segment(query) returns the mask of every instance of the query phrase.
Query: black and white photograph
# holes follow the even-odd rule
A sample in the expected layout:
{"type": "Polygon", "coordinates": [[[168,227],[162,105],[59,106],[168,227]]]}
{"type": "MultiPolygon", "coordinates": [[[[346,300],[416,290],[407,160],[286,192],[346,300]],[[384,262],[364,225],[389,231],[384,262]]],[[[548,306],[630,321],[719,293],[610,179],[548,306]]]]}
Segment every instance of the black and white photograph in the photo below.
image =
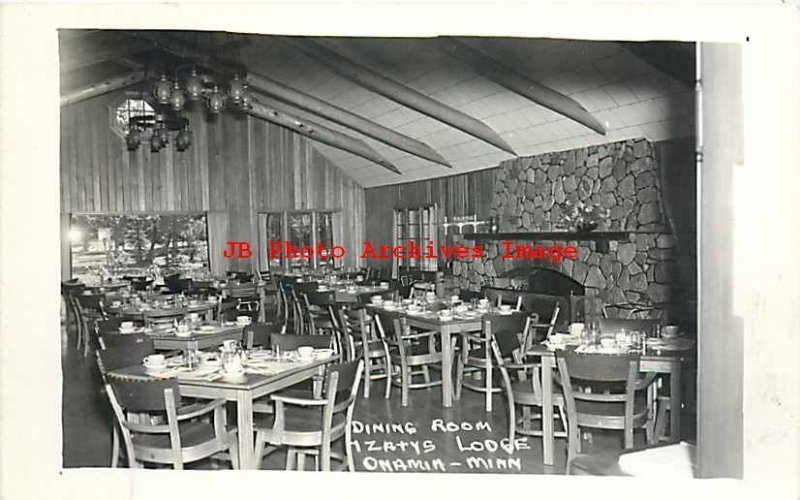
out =
{"type": "MultiPolygon", "coordinates": [[[[240,477],[298,487],[297,495],[320,498],[329,480],[349,489],[327,489],[332,496],[444,496],[452,479],[535,494],[537,483],[562,476],[546,493],[585,497],[596,485],[621,485],[625,495],[668,497],[754,491],[769,483],[770,498],[791,498],[800,484],[797,307],[800,296],[800,265],[791,257],[797,245],[797,162],[784,157],[799,123],[780,114],[800,109],[800,17],[796,6],[779,4],[764,19],[781,18],[771,39],[763,25],[749,30],[743,11],[708,38],[693,19],[680,37],[619,28],[601,15],[608,33],[445,29],[405,34],[393,29],[270,29],[224,21],[168,22],[179,11],[152,4],[166,19],[128,23],[85,17],[48,25],[52,88],[41,134],[27,112],[14,127],[50,153],[46,189],[36,191],[36,174],[9,190],[23,164],[6,170],[2,184],[16,206],[40,207],[49,225],[3,210],[3,303],[16,323],[42,308],[49,331],[4,365],[3,388],[26,384],[32,398],[45,371],[11,369],[47,359],[49,425],[55,425],[46,462],[58,471],[59,495],[82,495],[100,474],[129,498],[173,497],[191,477],[220,488],[240,477]],[[13,297],[8,277],[30,276],[33,290],[13,297]],[[27,243],[10,235],[37,233],[27,243]],[[46,246],[47,264],[34,262],[46,246]]],[[[4,89],[26,80],[3,73],[4,89]]],[[[23,332],[3,325],[3,338],[23,332]]],[[[251,491],[239,482],[236,496],[251,491]]]]}

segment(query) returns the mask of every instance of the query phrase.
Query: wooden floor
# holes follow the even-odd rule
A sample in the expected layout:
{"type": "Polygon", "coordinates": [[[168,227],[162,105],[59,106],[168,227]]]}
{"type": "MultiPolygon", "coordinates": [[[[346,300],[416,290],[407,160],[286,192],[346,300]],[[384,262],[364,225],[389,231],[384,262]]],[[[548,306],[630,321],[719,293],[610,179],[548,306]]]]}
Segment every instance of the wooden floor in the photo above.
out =
{"type": "MultiPolygon", "coordinates": [[[[563,439],[556,439],[556,465],[543,466],[541,438],[520,436],[514,443],[508,443],[507,405],[500,395],[495,396],[493,413],[486,413],[483,408],[483,396],[466,390],[462,399],[449,409],[442,408],[440,388],[412,391],[409,406],[404,409],[400,404],[399,390],[394,390],[389,400],[383,399],[384,381],[376,381],[370,399],[364,399],[360,392],[354,416],[354,448],[356,471],[402,472],[564,474],[567,446],[563,439]]],[[[112,413],[102,388],[93,355],[84,358],[74,346],[74,331],[69,334],[62,328],[62,362],[64,375],[63,420],[64,467],[107,467],[110,463],[112,413]]],[[[605,450],[621,448],[620,433],[595,433],[590,449],[605,450]]],[[[280,449],[264,457],[263,469],[284,469],[286,452],[280,449]]],[[[206,468],[227,467],[226,463],[202,462],[188,468],[206,468]]],[[[637,435],[637,443],[644,441],[644,435],[637,435]]],[[[309,459],[308,467],[314,466],[309,459]]]]}

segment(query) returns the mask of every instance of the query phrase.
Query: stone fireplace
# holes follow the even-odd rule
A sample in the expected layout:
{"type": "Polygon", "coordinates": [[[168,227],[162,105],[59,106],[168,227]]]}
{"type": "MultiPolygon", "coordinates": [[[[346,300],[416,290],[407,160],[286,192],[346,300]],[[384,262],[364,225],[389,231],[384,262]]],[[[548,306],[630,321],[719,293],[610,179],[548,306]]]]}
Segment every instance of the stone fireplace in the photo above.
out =
{"type": "Polygon", "coordinates": [[[607,304],[609,316],[617,316],[622,310],[614,305],[666,305],[673,300],[673,286],[676,279],[676,239],[672,234],[662,193],[660,165],[653,144],[645,139],[632,139],[608,144],[514,159],[503,162],[497,170],[490,215],[498,221],[498,232],[528,232],[565,231],[564,239],[534,239],[517,243],[544,245],[575,245],[578,249],[578,258],[557,263],[536,259],[503,259],[502,233],[496,241],[464,242],[484,245],[484,258],[453,262],[453,272],[462,288],[478,288],[482,286],[525,288],[526,284],[507,277],[510,271],[544,267],[563,273],[585,287],[587,295],[600,295],[607,304]],[[600,246],[597,242],[581,239],[574,233],[567,234],[564,212],[579,202],[608,210],[609,215],[596,231],[625,231],[625,237],[600,246]]]}

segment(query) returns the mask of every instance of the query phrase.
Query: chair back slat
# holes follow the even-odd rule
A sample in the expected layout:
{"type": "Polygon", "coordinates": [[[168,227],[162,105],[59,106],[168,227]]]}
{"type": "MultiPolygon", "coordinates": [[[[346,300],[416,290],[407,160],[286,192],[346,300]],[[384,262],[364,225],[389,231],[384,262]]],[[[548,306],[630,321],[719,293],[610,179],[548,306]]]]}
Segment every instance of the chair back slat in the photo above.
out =
{"type": "Polygon", "coordinates": [[[123,318],[119,317],[114,317],[104,320],[100,320],[96,322],[97,333],[101,335],[109,333],[118,333],[122,322],[123,322],[123,318]]]}
{"type": "Polygon", "coordinates": [[[143,333],[138,334],[106,334],[101,336],[102,342],[105,349],[99,351],[104,366],[107,371],[110,371],[130,366],[141,364],[144,358],[154,353],[155,349],[153,339],[143,333]]]}
{"type": "Polygon", "coordinates": [[[638,371],[639,357],[634,355],[614,355],[592,354],[583,354],[572,352],[559,352],[558,356],[564,359],[570,378],[599,382],[627,382],[631,363],[635,363],[638,371]]]}
{"type": "Polygon", "coordinates": [[[119,404],[124,409],[133,412],[166,411],[164,391],[167,389],[172,389],[175,400],[180,400],[179,384],[177,379],[157,380],[146,380],[127,378],[111,377],[109,381],[119,404]]]}
{"type": "Polygon", "coordinates": [[[358,382],[356,377],[360,360],[356,360],[348,362],[331,365],[328,369],[328,381],[332,373],[338,373],[338,381],[335,399],[335,404],[340,405],[343,403],[347,403],[353,390],[353,385],[358,382]]]}
{"type": "Polygon", "coordinates": [[[271,335],[275,333],[279,334],[283,332],[283,325],[278,323],[253,322],[245,327],[243,330],[243,338],[242,343],[249,349],[255,346],[261,346],[265,348],[271,348],[271,335]]]}
{"type": "Polygon", "coordinates": [[[311,290],[305,293],[309,304],[319,306],[325,306],[332,305],[336,304],[335,292],[331,291],[323,291],[311,290]]]}
{"type": "Polygon", "coordinates": [[[272,348],[278,347],[284,351],[292,351],[301,346],[308,346],[319,349],[331,348],[332,340],[332,335],[299,335],[291,334],[271,333],[270,344],[272,348]]]}

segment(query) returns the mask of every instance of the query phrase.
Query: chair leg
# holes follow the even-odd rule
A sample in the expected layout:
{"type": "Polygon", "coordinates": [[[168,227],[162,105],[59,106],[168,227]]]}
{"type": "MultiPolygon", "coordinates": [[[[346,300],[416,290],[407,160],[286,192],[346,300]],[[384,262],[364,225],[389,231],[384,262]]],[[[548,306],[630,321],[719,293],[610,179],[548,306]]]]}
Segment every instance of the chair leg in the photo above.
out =
{"type": "Polygon", "coordinates": [[[260,467],[264,451],[265,445],[265,440],[260,432],[256,432],[256,439],[254,449],[254,462],[260,467]]]}
{"type": "Polygon", "coordinates": [[[492,389],[493,385],[492,374],[492,367],[489,362],[485,371],[485,387],[486,391],[485,398],[485,411],[490,414],[492,410],[492,398],[493,394],[492,389]]]}
{"type": "Polygon", "coordinates": [[[565,411],[563,405],[557,405],[561,422],[564,430],[566,433],[568,430],[568,425],[566,416],[565,411]]]}
{"type": "Polygon", "coordinates": [[[667,401],[662,401],[658,406],[658,411],[655,424],[654,437],[655,440],[659,441],[664,438],[666,429],[666,425],[668,421],[668,417],[667,413],[669,409],[667,401]]]}
{"type": "Polygon", "coordinates": [[[297,457],[297,452],[295,448],[287,448],[287,457],[286,461],[285,470],[290,471],[295,469],[295,465],[297,457]]]}
{"type": "Polygon", "coordinates": [[[119,435],[116,426],[116,424],[112,423],[112,445],[111,468],[117,468],[119,463],[119,455],[120,451],[119,440],[119,435]]]}
{"type": "Polygon", "coordinates": [[[408,404],[409,395],[411,379],[411,368],[404,362],[406,361],[401,361],[401,406],[406,407],[408,404]]]}
{"type": "Polygon", "coordinates": [[[354,464],[354,460],[352,450],[352,436],[351,425],[348,424],[346,427],[345,434],[345,452],[348,470],[351,472],[355,472],[354,464]]]}
{"type": "Polygon", "coordinates": [[[461,355],[457,358],[456,372],[455,383],[454,400],[460,400],[463,387],[464,367],[465,363],[466,343],[465,341],[462,346],[462,351],[461,355]]]}
{"type": "Polygon", "coordinates": [[[319,457],[317,470],[320,470],[320,466],[323,472],[330,472],[330,457],[331,459],[330,441],[326,439],[325,442],[322,443],[319,457]]]}
{"type": "Polygon", "coordinates": [[[364,348],[364,368],[364,398],[369,399],[371,380],[371,361],[369,357],[368,351],[366,345],[364,348]]]}
{"type": "MultiPolygon", "coordinates": [[[[237,470],[240,468],[239,459],[239,454],[238,441],[235,435],[229,439],[228,449],[231,459],[232,469],[237,470]]],[[[260,455],[257,455],[257,459],[256,463],[260,465],[260,455]]]]}
{"type": "Polygon", "coordinates": [[[297,470],[301,471],[305,471],[306,454],[304,451],[298,450],[297,453],[297,470]]]}
{"type": "Polygon", "coordinates": [[[386,384],[385,393],[385,399],[390,399],[391,394],[392,378],[392,373],[393,367],[391,361],[391,357],[386,349],[385,358],[386,384]]]}

